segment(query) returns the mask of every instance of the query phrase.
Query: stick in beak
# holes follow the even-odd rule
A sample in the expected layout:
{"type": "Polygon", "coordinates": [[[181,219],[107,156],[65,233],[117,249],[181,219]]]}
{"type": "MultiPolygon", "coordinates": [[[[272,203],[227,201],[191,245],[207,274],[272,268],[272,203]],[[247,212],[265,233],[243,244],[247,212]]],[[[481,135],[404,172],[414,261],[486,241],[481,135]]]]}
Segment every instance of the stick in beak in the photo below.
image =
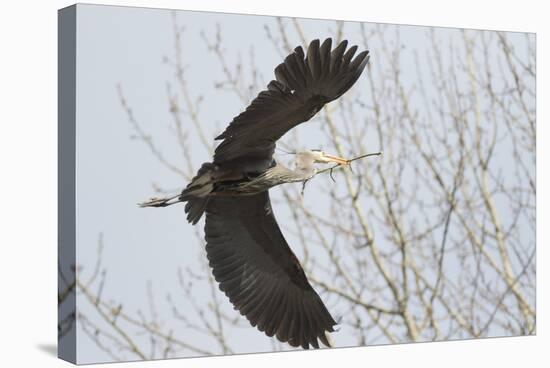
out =
{"type": "Polygon", "coordinates": [[[337,163],[341,165],[349,165],[351,161],[347,159],[346,159],[336,156],[325,154],[322,156],[329,162],[333,162],[337,163]]]}

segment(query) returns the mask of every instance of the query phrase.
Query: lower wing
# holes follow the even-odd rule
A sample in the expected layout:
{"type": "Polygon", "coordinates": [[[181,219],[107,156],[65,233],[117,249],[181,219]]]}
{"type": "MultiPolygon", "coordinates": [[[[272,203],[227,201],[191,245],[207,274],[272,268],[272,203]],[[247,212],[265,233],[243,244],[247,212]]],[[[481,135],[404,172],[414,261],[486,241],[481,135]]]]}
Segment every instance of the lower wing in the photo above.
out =
{"type": "Polygon", "coordinates": [[[273,214],[268,193],[267,191],[251,196],[227,197],[211,198],[207,206],[205,227],[207,256],[215,278],[220,283],[219,287],[229,298],[234,307],[261,331],[293,346],[308,349],[310,345],[318,349],[318,339],[326,345],[330,346],[325,333],[334,331],[333,327],[336,323],[317,294],[310,285],[298,260],[288,245],[282,234],[273,214]]]}

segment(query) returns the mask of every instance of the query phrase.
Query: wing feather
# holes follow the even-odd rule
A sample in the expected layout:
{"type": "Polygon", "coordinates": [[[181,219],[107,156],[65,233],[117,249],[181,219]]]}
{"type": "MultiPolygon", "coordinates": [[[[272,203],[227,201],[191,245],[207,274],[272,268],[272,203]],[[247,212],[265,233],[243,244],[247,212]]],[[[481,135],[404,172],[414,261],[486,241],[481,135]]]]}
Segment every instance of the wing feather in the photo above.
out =
{"type": "Polygon", "coordinates": [[[292,305],[292,289],[290,289],[290,292],[285,293],[286,297],[284,307],[280,316],[277,314],[277,320],[275,320],[276,317],[272,320],[270,329],[274,329],[277,339],[281,341],[288,341],[288,337],[290,334],[290,325],[292,318],[292,308],[289,307],[292,305]]]}
{"type": "Polygon", "coordinates": [[[278,323],[283,324],[283,315],[287,301],[287,295],[286,297],[285,287],[283,284],[279,284],[277,293],[275,295],[273,302],[272,308],[266,316],[271,317],[264,321],[263,331],[267,334],[265,335],[272,337],[276,333],[277,325],[278,323]]]}
{"type": "Polygon", "coordinates": [[[341,70],[343,70],[347,69],[350,63],[350,62],[358,48],[356,45],[354,45],[347,50],[344,55],[343,58],[341,66],[341,70]]]}
{"type": "Polygon", "coordinates": [[[342,60],[343,55],[346,49],[348,43],[347,40],[344,40],[332,51],[331,56],[330,70],[333,75],[337,75],[338,70],[339,71],[342,60]]]}
{"type": "MultiPolygon", "coordinates": [[[[312,81],[315,82],[319,80],[321,65],[320,66],[319,44],[319,40],[317,39],[312,41],[309,46],[307,52],[307,64],[309,67],[312,81]]],[[[284,66],[284,64],[280,64],[284,66]]]]}
{"type": "Polygon", "coordinates": [[[267,323],[271,320],[271,316],[273,316],[277,310],[279,302],[282,294],[280,290],[280,284],[274,282],[268,292],[270,294],[271,294],[270,298],[267,298],[267,302],[265,306],[260,310],[257,316],[257,326],[258,330],[266,333],[267,323]]]}
{"type": "Polygon", "coordinates": [[[321,72],[321,77],[327,76],[330,73],[331,55],[332,38],[327,38],[323,43],[320,48],[319,54],[320,52],[321,72]]]}

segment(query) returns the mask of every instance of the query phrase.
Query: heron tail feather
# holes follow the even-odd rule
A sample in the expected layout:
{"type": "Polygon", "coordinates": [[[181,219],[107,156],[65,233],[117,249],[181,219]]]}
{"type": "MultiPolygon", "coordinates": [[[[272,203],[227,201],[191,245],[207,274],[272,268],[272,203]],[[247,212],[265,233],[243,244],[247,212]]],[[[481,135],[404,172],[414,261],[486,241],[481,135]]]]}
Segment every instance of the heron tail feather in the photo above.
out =
{"type": "Polygon", "coordinates": [[[204,212],[209,198],[209,194],[214,190],[214,181],[213,174],[217,166],[212,163],[204,163],[198,171],[197,175],[196,175],[182,192],[179,198],[180,201],[187,202],[185,209],[188,222],[194,225],[198,222],[204,212]]]}
{"type": "Polygon", "coordinates": [[[188,200],[185,207],[185,211],[187,215],[187,221],[193,225],[195,225],[200,219],[206,208],[209,198],[205,197],[206,198],[193,198],[188,200]]]}

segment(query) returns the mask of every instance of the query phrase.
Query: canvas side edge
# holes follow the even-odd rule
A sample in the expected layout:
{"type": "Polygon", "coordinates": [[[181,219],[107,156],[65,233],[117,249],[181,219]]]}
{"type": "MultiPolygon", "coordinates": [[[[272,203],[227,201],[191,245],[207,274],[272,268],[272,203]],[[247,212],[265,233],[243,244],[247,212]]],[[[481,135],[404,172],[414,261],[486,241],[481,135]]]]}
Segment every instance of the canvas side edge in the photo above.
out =
{"type": "Polygon", "coordinates": [[[76,18],[76,5],[58,10],[58,358],[77,364],[76,343],[76,280],[75,276],[76,254],[76,161],[76,18]]]}

